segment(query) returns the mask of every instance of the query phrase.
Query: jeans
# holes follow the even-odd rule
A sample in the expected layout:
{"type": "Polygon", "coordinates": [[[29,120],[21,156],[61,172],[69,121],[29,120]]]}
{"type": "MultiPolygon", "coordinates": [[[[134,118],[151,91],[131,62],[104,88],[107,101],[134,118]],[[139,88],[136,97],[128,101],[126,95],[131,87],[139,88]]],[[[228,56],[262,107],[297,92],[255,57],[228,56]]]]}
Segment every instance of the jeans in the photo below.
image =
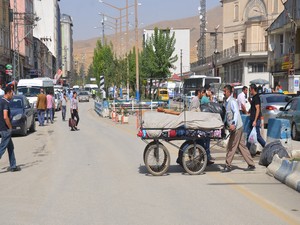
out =
{"type": "Polygon", "coordinates": [[[198,144],[202,146],[205,150],[207,155],[207,160],[209,161],[211,160],[210,145],[210,139],[208,138],[203,138],[205,139],[200,139],[196,141],[197,143],[198,144]]]}
{"type": "Polygon", "coordinates": [[[66,106],[62,106],[62,119],[65,120],[66,116],[66,106]]]}
{"type": "MultiPolygon", "coordinates": [[[[266,143],[264,139],[262,137],[260,133],[261,121],[262,120],[257,120],[256,125],[257,139],[261,146],[264,147],[265,147],[266,143]]],[[[252,123],[253,125],[253,120],[250,120],[250,131],[247,136],[247,146],[249,150],[251,145],[248,141],[249,136],[251,132],[251,131],[253,128],[252,123]]]]}
{"type": "Polygon", "coordinates": [[[48,124],[49,120],[49,116],[47,115],[50,115],[50,121],[53,122],[53,111],[52,110],[54,109],[50,108],[47,108],[47,114],[46,112],[47,122],[48,124]]]}
{"type": "Polygon", "coordinates": [[[38,109],[38,119],[40,127],[42,125],[44,125],[45,115],[45,110],[42,110],[38,109]]]}
{"type": "Polygon", "coordinates": [[[78,111],[77,110],[73,110],[73,114],[72,112],[71,117],[72,119],[76,118],[76,126],[77,126],[79,122],[79,118],[78,111]]]}
{"type": "Polygon", "coordinates": [[[9,130],[5,131],[0,131],[1,136],[0,151],[0,159],[5,152],[6,148],[8,149],[8,153],[10,165],[10,168],[15,168],[16,166],[16,161],[14,151],[14,146],[11,137],[11,131],[9,130]]]}

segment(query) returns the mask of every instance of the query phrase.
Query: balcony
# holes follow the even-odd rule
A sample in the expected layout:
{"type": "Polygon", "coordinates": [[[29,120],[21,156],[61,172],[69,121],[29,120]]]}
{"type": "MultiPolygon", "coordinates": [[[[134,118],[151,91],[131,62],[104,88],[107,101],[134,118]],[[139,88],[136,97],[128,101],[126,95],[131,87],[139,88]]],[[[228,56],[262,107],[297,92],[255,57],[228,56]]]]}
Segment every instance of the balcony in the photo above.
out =
{"type": "Polygon", "coordinates": [[[245,57],[253,55],[260,55],[267,56],[267,46],[265,42],[261,42],[263,43],[254,43],[240,44],[236,46],[233,46],[218,53],[218,54],[212,55],[193,63],[191,63],[191,67],[206,66],[207,63],[212,64],[213,60],[215,56],[216,55],[218,64],[228,61],[232,61],[233,59],[237,59],[240,57],[245,57]]]}

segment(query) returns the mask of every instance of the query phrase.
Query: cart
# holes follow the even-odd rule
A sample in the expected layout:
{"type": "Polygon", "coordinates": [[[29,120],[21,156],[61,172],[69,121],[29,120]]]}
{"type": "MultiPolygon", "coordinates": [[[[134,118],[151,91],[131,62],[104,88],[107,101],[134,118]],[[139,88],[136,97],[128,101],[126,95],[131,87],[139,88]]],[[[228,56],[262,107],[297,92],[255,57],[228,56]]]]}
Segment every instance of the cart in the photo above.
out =
{"type": "Polygon", "coordinates": [[[162,113],[151,113],[143,116],[145,117],[141,125],[139,135],[138,135],[147,145],[144,150],[143,157],[144,162],[149,173],[155,176],[160,176],[167,172],[170,165],[170,153],[163,143],[166,142],[179,149],[177,163],[181,165],[188,174],[193,175],[201,174],[205,170],[207,163],[206,143],[213,139],[218,139],[220,140],[224,138],[224,134],[223,130],[224,124],[219,114],[203,112],[185,112],[181,115],[178,116],[161,114],[162,113]],[[177,141],[179,140],[185,141],[180,146],[173,143],[172,141],[177,141]]]}

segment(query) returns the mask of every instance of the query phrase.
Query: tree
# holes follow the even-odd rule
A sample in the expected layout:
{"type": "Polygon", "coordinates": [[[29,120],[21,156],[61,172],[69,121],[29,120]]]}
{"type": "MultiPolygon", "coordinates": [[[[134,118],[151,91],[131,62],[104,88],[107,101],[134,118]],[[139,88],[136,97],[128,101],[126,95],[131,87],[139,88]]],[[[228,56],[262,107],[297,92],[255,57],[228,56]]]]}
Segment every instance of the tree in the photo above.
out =
{"type": "Polygon", "coordinates": [[[170,68],[174,68],[174,64],[178,59],[177,55],[173,56],[175,49],[175,45],[176,41],[174,32],[171,36],[170,29],[164,30],[160,30],[156,27],[154,30],[154,34],[146,41],[142,55],[142,62],[141,69],[147,78],[150,79],[150,89],[149,94],[151,94],[152,80],[155,79],[160,79],[158,80],[167,79],[170,75],[170,68]]]}

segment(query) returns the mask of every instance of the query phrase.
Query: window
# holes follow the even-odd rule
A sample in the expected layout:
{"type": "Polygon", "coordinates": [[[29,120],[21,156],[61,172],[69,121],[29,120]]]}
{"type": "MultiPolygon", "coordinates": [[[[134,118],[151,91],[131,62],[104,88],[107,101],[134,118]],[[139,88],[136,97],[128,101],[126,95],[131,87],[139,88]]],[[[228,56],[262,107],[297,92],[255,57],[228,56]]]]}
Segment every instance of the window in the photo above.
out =
{"type": "Polygon", "coordinates": [[[267,64],[262,62],[258,62],[256,63],[248,63],[248,73],[260,73],[267,72],[267,64]]]}
{"type": "Polygon", "coordinates": [[[239,19],[239,7],[237,2],[234,6],[234,21],[238,21],[239,19]]]}
{"type": "Polygon", "coordinates": [[[280,34],[279,37],[280,50],[280,54],[283,55],[284,51],[284,38],[283,34],[280,34]]]}

